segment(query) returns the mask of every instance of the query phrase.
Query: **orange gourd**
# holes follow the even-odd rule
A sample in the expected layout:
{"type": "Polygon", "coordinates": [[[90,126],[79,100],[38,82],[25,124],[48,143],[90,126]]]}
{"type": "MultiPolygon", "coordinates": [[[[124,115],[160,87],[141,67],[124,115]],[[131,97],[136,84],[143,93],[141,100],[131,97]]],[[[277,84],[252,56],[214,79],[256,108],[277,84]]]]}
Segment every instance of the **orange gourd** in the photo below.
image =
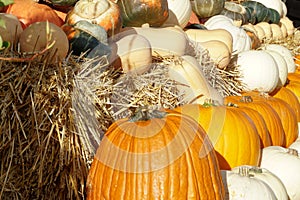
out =
{"type": "Polygon", "coordinates": [[[287,75],[288,80],[296,81],[300,81],[300,74],[295,72],[293,73],[288,73],[288,77],[287,75]]]}
{"type": "Polygon", "coordinates": [[[42,22],[47,21],[52,23],[60,27],[64,24],[64,22],[51,7],[47,6],[48,5],[38,3],[32,0],[14,0],[14,3],[9,5],[6,10],[5,12],[11,14],[15,15],[19,19],[22,24],[23,30],[31,24],[37,22],[42,22]]]}
{"type": "Polygon", "coordinates": [[[284,100],[277,98],[271,96],[267,94],[263,94],[256,92],[249,92],[242,95],[251,96],[254,102],[255,101],[261,102],[262,101],[268,103],[278,114],[282,123],[285,135],[285,141],[282,146],[287,147],[297,139],[298,135],[298,123],[296,114],[292,107],[286,102],[284,100]]]}
{"type": "Polygon", "coordinates": [[[224,104],[226,105],[229,103],[233,103],[237,105],[239,107],[249,107],[259,112],[263,117],[265,121],[270,134],[272,146],[273,145],[283,146],[285,139],[285,135],[282,123],[278,114],[270,105],[265,102],[261,102],[253,101],[252,97],[250,96],[235,96],[231,95],[233,96],[228,96],[224,98],[224,104]]]}
{"type": "Polygon", "coordinates": [[[168,110],[157,110],[141,109],[131,117],[118,120],[109,127],[100,144],[93,161],[88,175],[87,184],[87,200],[116,199],[129,200],[152,199],[197,199],[202,200],[213,199],[220,200],[225,198],[224,189],[222,182],[216,154],[209,140],[206,140],[206,134],[203,128],[191,118],[176,112],[168,110]]]}
{"type": "Polygon", "coordinates": [[[255,125],[251,118],[238,108],[225,106],[215,106],[203,104],[185,104],[185,105],[175,108],[175,110],[191,117],[196,121],[204,128],[213,144],[218,156],[219,165],[222,170],[227,170],[240,165],[248,165],[259,166],[259,162],[261,155],[261,148],[260,139],[255,125]]]}

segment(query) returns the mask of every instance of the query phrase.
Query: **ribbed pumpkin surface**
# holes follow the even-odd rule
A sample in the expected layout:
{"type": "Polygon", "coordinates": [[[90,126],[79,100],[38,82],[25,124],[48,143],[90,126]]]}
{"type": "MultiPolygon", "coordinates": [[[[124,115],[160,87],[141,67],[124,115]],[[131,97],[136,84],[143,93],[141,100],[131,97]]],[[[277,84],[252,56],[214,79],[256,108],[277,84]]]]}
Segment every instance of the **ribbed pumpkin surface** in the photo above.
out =
{"type": "Polygon", "coordinates": [[[295,112],[297,117],[297,121],[300,122],[300,103],[298,99],[298,98],[294,92],[286,87],[282,87],[272,96],[281,99],[285,101],[292,107],[295,112]]]}
{"type": "Polygon", "coordinates": [[[240,109],[244,112],[251,118],[255,125],[257,129],[258,133],[260,137],[261,144],[261,148],[268,147],[266,146],[271,146],[272,144],[271,136],[270,135],[265,121],[262,115],[257,111],[249,107],[239,107],[239,109],[240,109]]]}
{"type": "Polygon", "coordinates": [[[244,112],[237,108],[222,106],[205,106],[198,104],[187,104],[174,109],[182,113],[190,116],[194,119],[205,129],[211,140],[218,155],[219,164],[221,169],[229,169],[241,165],[249,165],[258,166],[261,154],[260,139],[256,128],[252,120],[244,112]]]}
{"type": "Polygon", "coordinates": [[[283,144],[284,147],[287,147],[298,138],[298,125],[296,113],[288,103],[278,98],[272,97],[268,95],[261,95],[258,93],[249,92],[251,93],[246,93],[243,95],[248,95],[248,94],[252,97],[254,101],[258,101],[258,102],[262,101],[268,103],[278,114],[282,123],[285,135],[285,140],[283,144]]]}
{"type": "Polygon", "coordinates": [[[239,107],[249,107],[259,112],[263,117],[265,121],[271,137],[272,145],[277,145],[282,146],[284,143],[285,139],[285,135],[282,123],[280,118],[278,114],[270,105],[265,102],[254,102],[250,97],[232,96],[228,96],[224,98],[224,104],[232,103],[236,104],[239,107]]]}
{"type": "Polygon", "coordinates": [[[291,90],[297,97],[300,102],[300,81],[292,80],[291,80],[284,86],[287,88],[291,90]]]}
{"type": "Polygon", "coordinates": [[[137,200],[148,199],[224,199],[224,187],[221,180],[216,154],[209,140],[205,139],[206,133],[197,123],[190,118],[177,113],[169,112],[161,118],[153,118],[145,120],[137,120],[122,119],[117,121],[109,127],[98,149],[90,169],[87,182],[87,199],[137,200]]]}

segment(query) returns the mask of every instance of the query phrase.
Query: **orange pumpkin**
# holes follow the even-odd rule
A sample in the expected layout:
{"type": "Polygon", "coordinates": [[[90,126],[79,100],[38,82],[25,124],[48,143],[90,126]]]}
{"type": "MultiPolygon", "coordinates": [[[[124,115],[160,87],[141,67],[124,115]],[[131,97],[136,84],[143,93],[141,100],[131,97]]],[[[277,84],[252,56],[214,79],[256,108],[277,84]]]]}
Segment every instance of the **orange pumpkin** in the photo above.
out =
{"type": "Polygon", "coordinates": [[[263,117],[258,111],[253,109],[253,108],[242,106],[243,107],[239,107],[235,104],[229,104],[226,106],[233,106],[238,108],[247,114],[253,121],[257,129],[259,136],[260,136],[261,148],[262,148],[273,145],[272,144],[272,142],[270,134],[268,130],[268,128],[265,121],[263,117]]]}
{"type": "Polygon", "coordinates": [[[274,94],[272,94],[272,96],[283,100],[287,102],[293,109],[295,112],[297,117],[297,121],[300,122],[300,103],[297,96],[296,96],[294,92],[286,87],[282,87],[274,94]]]}
{"type": "Polygon", "coordinates": [[[300,74],[295,72],[293,73],[288,73],[288,77],[287,75],[288,80],[299,81],[300,81],[300,74]]]}
{"type": "Polygon", "coordinates": [[[300,71],[300,54],[296,54],[294,57],[294,61],[296,66],[296,70],[298,74],[300,71]]]}
{"type": "Polygon", "coordinates": [[[300,81],[292,80],[288,80],[285,86],[283,86],[291,90],[297,97],[300,102],[300,81]]]}
{"type": "Polygon", "coordinates": [[[47,6],[48,5],[38,3],[32,0],[14,0],[14,3],[9,5],[6,10],[5,12],[11,14],[15,15],[19,19],[22,24],[23,30],[31,24],[37,22],[42,22],[47,21],[52,23],[60,27],[64,24],[64,22],[51,7],[47,6]]]}
{"type": "Polygon", "coordinates": [[[177,107],[175,110],[191,117],[196,121],[204,128],[213,144],[218,156],[219,165],[222,170],[227,170],[240,165],[248,165],[259,166],[259,163],[261,155],[261,148],[260,139],[255,125],[251,118],[238,108],[225,106],[218,106],[195,104],[187,104],[177,107]]]}
{"type": "Polygon", "coordinates": [[[259,112],[263,117],[265,121],[271,137],[272,146],[273,145],[283,146],[285,139],[285,135],[282,123],[278,114],[270,105],[265,102],[261,102],[253,101],[252,97],[250,96],[228,96],[224,98],[224,104],[226,105],[229,103],[233,103],[237,105],[239,107],[249,107],[259,112]]]}
{"type": "Polygon", "coordinates": [[[298,123],[296,114],[292,107],[286,102],[284,100],[270,96],[267,94],[263,94],[256,92],[249,92],[242,95],[251,96],[254,102],[255,101],[261,102],[262,101],[268,103],[278,114],[281,120],[283,127],[285,135],[285,140],[282,146],[287,147],[297,139],[298,135],[298,123]]]}
{"type": "Polygon", "coordinates": [[[87,200],[116,199],[129,200],[152,199],[197,199],[202,200],[213,199],[220,200],[225,198],[224,189],[221,178],[216,154],[210,141],[206,139],[206,134],[203,128],[197,123],[189,117],[173,111],[140,109],[136,114],[131,117],[118,120],[110,126],[99,145],[88,175],[87,184],[87,200]]]}

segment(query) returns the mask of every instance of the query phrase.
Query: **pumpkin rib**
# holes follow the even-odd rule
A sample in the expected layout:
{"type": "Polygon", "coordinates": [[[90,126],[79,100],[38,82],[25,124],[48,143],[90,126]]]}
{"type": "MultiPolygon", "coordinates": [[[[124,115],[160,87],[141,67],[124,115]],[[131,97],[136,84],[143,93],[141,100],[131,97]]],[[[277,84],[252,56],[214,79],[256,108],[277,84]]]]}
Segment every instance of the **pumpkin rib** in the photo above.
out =
{"type": "Polygon", "coordinates": [[[271,145],[279,145],[279,146],[283,145],[285,139],[285,135],[282,123],[278,114],[270,105],[265,102],[259,102],[253,101],[252,96],[248,96],[244,95],[246,96],[228,96],[224,98],[224,104],[232,103],[237,105],[239,107],[249,107],[259,112],[263,117],[266,123],[271,139],[271,145]]]}
{"type": "Polygon", "coordinates": [[[140,196],[156,199],[169,199],[172,194],[178,198],[182,197],[178,190],[171,191],[169,184],[173,182],[173,187],[182,189],[181,185],[187,185],[185,192],[190,197],[199,196],[199,199],[207,199],[202,196],[215,197],[215,199],[224,199],[224,190],[218,170],[210,172],[215,169],[208,167],[209,159],[217,161],[215,151],[209,151],[205,158],[199,158],[198,153],[202,144],[208,146],[201,139],[205,134],[204,129],[189,117],[176,113],[170,112],[161,119],[153,118],[143,121],[129,121],[126,119],[113,123],[109,128],[99,146],[89,174],[87,184],[88,188],[87,193],[87,200],[98,195],[98,199],[121,199],[127,200],[138,199],[145,199],[140,196]],[[134,164],[133,169],[138,170],[130,174],[131,166],[126,166],[126,171],[116,168],[122,163],[129,164],[134,164]],[[175,179],[171,180],[173,172],[173,176],[180,175],[182,179],[180,184],[175,179]],[[213,187],[199,187],[198,184],[202,186],[205,182],[209,185],[214,184],[218,184],[213,187]],[[108,163],[103,162],[102,158],[107,159],[117,167],[113,167],[108,163]],[[113,182],[117,185],[111,185],[116,176],[122,180],[113,182]],[[167,160],[166,166],[162,165],[160,159],[167,160]],[[120,148],[126,152],[127,157],[121,154],[120,148]],[[108,187],[117,187],[117,192],[112,193],[113,189],[108,187]],[[149,187],[146,188],[144,180],[148,180],[149,187]],[[141,165],[144,166],[143,170],[135,168],[141,165]],[[114,146],[106,146],[111,143],[118,148],[111,148],[114,146]],[[160,149],[167,150],[162,155],[160,149]],[[188,175],[195,173],[194,179],[188,175]],[[141,155],[144,157],[133,157],[136,155],[141,155]],[[97,169],[101,173],[107,174],[97,174],[97,169]],[[120,192],[125,194],[120,198],[120,192]],[[119,150],[118,155],[114,150],[119,150]],[[150,134],[150,136],[144,135],[144,133],[150,134]],[[184,147],[183,152],[179,149],[184,147]],[[166,177],[168,173],[171,177],[166,177]],[[155,155],[156,151],[160,153],[155,155]],[[149,168],[151,171],[145,171],[149,168]],[[185,159],[189,159],[188,163],[185,159]],[[198,181],[195,177],[199,178],[198,181]]]}

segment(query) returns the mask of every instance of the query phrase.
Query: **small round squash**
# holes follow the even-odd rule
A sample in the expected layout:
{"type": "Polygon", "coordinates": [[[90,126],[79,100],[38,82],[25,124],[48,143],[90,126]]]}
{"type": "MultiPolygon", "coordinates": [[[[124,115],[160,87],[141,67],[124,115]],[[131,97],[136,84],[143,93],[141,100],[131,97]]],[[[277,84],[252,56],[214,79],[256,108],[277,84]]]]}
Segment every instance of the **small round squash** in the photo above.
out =
{"type": "Polygon", "coordinates": [[[16,44],[20,35],[23,30],[23,29],[20,22],[16,16],[11,14],[1,13],[0,14],[0,20],[4,20],[3,21],[6,27],[0,26],[0,34],[2,38],[3,41],[6,41],[10,43],[11,45],[16,44]]]}
{"type": "Polygon", "coordinates": [[[34,53],[42,51],[49,47],[46,46],[51,45],[49,49],[43,54],[48,58],[50,63],[61,62],[67,56],[69,48],[69,42],[67,37],[65,33],[61,28],[54,24],[49,22],[37,22],[32,24],[23,31],[20,35],[19,44],[20,42],[20,51],[24,53],[34,53]]]}

